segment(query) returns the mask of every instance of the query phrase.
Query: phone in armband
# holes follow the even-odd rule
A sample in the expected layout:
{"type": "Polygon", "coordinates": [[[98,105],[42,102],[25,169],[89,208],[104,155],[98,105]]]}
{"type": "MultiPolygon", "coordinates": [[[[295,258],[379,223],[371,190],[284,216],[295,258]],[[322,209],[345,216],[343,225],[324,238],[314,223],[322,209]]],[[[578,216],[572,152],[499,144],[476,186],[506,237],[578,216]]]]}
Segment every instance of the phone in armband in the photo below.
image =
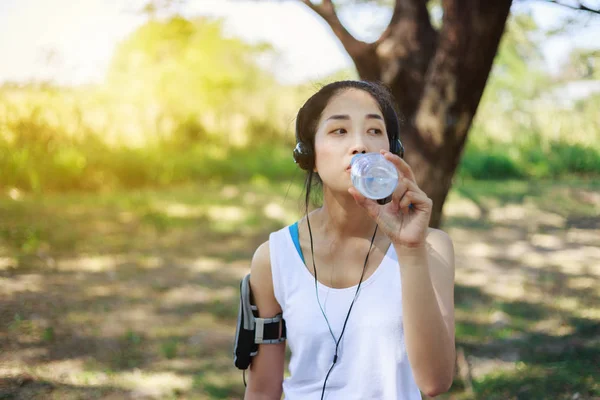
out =
{"type": "Polygon", "coordinates": [[[245,371],[250,365],[254,356],[258,355],[258,349],[260,344],[276,344],[281,343],[286,340],[286,325],[281,313],[271,318],[259,318],[259,314],[257,306],[253,304],[253,299],[250,284],[250,274],[247,274],[242,280],[240,284],[240,300],[235,338],[234,353],[234,363],[237,368],[245,371]]]}

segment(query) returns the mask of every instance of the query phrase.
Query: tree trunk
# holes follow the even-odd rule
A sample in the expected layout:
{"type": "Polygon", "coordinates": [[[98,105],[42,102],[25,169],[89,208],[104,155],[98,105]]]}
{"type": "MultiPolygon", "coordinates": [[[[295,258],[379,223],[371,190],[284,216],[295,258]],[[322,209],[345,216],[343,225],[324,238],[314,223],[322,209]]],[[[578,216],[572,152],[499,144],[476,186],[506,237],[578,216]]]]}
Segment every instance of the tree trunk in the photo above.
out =
{"type": "Polygon", "coordinates": [[[439,227],[442,222],[442,209],[452,183],[452,179],[460,160],[467,135],[487,81],[509,12],[512,0],[442,0],[442,6],[444,11],[442,28],[438,32],[432,27],[425,0],[397,0],[390,24],[376,43],[361,42],[352,37],[340,23],[331,0],[323,0],[319,6],[307,0],[302,0],[329,24],[354,62],[361,79],[381,81],[391,88],[405,121],[401,137],[406,150],[405,158],[414,171],[419,185],[433,201],[434,207],[430,226],[439,227]]]}

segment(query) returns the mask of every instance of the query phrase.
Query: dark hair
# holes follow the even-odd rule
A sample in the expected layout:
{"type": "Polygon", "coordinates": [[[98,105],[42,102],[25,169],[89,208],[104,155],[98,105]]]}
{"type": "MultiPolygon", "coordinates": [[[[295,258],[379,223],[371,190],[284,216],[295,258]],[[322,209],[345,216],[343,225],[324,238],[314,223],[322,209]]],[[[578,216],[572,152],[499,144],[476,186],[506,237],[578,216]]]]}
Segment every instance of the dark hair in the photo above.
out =
{"type": "Polygon", "coordinates": [[[307,163],[304,167],[307,171],[305,182],[305,207],[307,212],[310,202],[311,190],[313,186],[321,188],[322,182],[318,174],[313,171],[315,159],[314,154],[314,140],[318,123],[326,106],[333,97],[343,91],[351,89],[363,90],[373,97],[383,115],[388,138],[391,143],[399,138],[401,119],[396,103],[389,89],[381,83],[369,81],[344,80],[331,83],[324,86],[307,100],[298,112],[296,120],[296,143],[303,143],[313,155],[307,158],[307,163]]]}

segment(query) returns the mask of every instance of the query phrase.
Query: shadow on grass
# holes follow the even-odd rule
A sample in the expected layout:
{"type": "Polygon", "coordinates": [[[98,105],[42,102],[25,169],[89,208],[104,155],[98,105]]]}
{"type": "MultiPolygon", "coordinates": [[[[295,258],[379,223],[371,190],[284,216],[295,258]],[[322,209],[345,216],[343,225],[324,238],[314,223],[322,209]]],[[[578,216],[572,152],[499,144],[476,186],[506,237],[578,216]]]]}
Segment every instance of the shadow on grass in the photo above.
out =
{"type": "Polygon", "coordinates": [[[83,399],[100,399],[104,398],[121,399],[126,400],[140,398],[140,396],[120,388],[102,385],[87,386],[81,385],[72,385],[36,379],[26,374],[12,377],[0,377],[0,399],[7,400],[16,400],[83,399]]]}
{"type": "MultiPolygon", "coordinates": [[[[474,382],[475,391],[478,399],[496,399],[500,400],[509,399],[591,399],[600,395],[600,371],[598,365],[600,365],[600,347],[590,348],[574,347],[562,351],[552,356],[543,353],[539,355],[524,355],[514,370],[494,372],[474,382]]],[[[536,338],[542,340],[548,338],[536,338]]]]}
{"type": "MultiPolygon", "coordinates": [[[[85,363],[83,371],[79,366],[70,372],[78,381],[87,375],[106,374],[114,376],[141,371],[151,380],[153,375],[171,372],[184,379],[189,379],[190,387],[176,391],[194,398],[240,398],[243,393],[242,379],[232,362],[233,338],[237,313],[239,282],[249,263],[247,258],[236,259],[237,267],[217,258],[182,258],[178,255],[171,259],[167,256],[155,260],[150,267],[135,256],[123,261],[106,257],[99,259],[110,265],[103,271],[78,270],[60,270],[63,260],[57,259],[58,269],[19,269],[0,272],[0,276],[18,289],[31,280],[31,290],[17,290],[9,296],[2,296],[3,310],[0,314],[0,338],[0,361],[17,360],[28,368],[37,380],[44,378],[53,387],[61,386],[62,398],[110,398],[104,389],[90,389],[90,394],[82,394],[77,386],[62,385],[62,377],[48,378],[47,372],[35,376],[37,368],[79,360],[85,363]],[[185,369],[177,367],[177,361],[190,363],[185,369]]],[[[33,391],[17,385],[10,391],[12,398],[24,398],[33,391]]],[[[43,386],[31,386],[42,392],[43,386]]]]}
{"type": "MultiPolygon", "coordinates": [[[[29,367],[35,381],[46,382],[62,398],[129,398],[130,393],[119,388],[119,377],[139,373],[151,382],[166,373],[188,383],[182,388],[166,388],[162,398],[242,398],[243,390],[242,376],[232,363],[233,339],[238,303],[239,278],[248,271],[253,251],[268,238],[268,233],[282,226],[282,221],[269,217],[262,207],[271,197],[240,192],[229,199],[195,199],[193,194],[177,195],[160,194],[107,201],[100,207],[89,199],[80,204],[76,197],[67,206],[57,200],[37,209],[33,204],[19,206],[16,214],[0,212],[0,217],[11,218],[0,238],[0,257],[19,259],[17,267],[0,270],[7,291],[0,295],[3,307],[0,313],[0,362],[15,368],[29,367]],[[217,208],[217,216],[247,207],[249,214],[225,225],[217,218],[195,215],[195,207],[211,202],[226,208],[217,208]],[[38,367],[78,361],[67,377],[78,384],[68,385],[62,376],[35,376],[38,367]],[[97,373],[113,377],[97,389],[80,382],[97,373]],[[52,265],[44,260],[44,250],[55,259],[52,265]],[[61,213],[61,206],[70,211],[61,213]]],[[[473,388],[478,398],[529,399],[596,395],[598,381],[598,322],[555,307],[554,299],[577,297],[580,304],[592,306],[600,300],[592,287],[571,286],[575,278],[594,278],[592,272],[568,275],[554,268],[538,269],[499,257],[489,260],[507,271],[527,276],[530,288],[548,292],[542,303],[533,303],[524,298],[513,302],[501,300],[478,288],[456,284],[457,342],[477,369],[479,364],[502,362],[504,367],[473,378],[473,388]],[[559,329],[539,327],[539,322],[558,320],[559,329]]],[[[464,219],[461,223],[478,235],[492,227],[489,223],[464,219]]],[[[517,187],[506,191],[504,202],[523,201],[523,190],[517,187]]],[[[489,235],[489,246],[503,248],[510,239],[489,235]]],[[[457,378],[452,393],[464,394],[465,383],[457,378]]],[[[34,393],[24,386],[13,389],[12,396],[34,393]]],[[[33,386],[44,399],[45,385],[33,386]]],[[[584,221],[572,219],[573,226],[587,226],[584,221]]],[[[145,380],[134,384],[143,389],[145,380]]]]}
{"type": "MultiPolygon", "coordinates": [[[[501,312],[504,317],[499,321],[476,321],[458,318],[456,323],[457,347],[462,348],[465,352],[471,368],[484,368],[491,371],[472,380],[473,395],[459,398],[492,399],[590,399],[600,394],[600,345],[597,339],[600,335],[600,323],[595,320],[573,316],[568,312],[554,308],[551,304],[541,304],[524,301],[499,301],[484,293],[480,288],[457,285],[455,293],[457,310],[465,311],[462,315],[488,313],[501,312]],[[561,328],[568,327],[570,333],[562,334],[536,329],[536,323],[548,318],[561,318],[561,328]]],[[[466,385],[457,377],[451,393],[462,393],[466,385]]]]}

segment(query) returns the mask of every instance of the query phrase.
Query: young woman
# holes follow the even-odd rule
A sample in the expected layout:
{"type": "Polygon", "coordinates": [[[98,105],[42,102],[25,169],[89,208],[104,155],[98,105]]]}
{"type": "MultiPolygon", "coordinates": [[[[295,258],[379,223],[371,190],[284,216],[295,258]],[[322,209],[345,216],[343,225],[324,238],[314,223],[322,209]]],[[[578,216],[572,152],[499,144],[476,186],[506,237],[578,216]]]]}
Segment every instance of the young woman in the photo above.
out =
{"type": "Polygon", "coordinates": [[[443,231],[428,228],[433,203],[418,186],[410,166],[401,158],[402,148],[399,138],[399,121],[391,94],[381,85],[363,81],[340,81],[325,86],[310,98],[298,112],[296,128],[297,146],[293,154],[300,167],[307,170],[306,199],[307,212],[311,188],[316,184],[322,186],[322,206],[307,214],[300,221],[271,234],[268,241],[260,246],[252,259],[250,285],[261,318],[270,318],[282,312],[287,328],[287,342],[291,350],[290,375],[284,380],[285,343],[261,345],[251,364],[245,399],[280,399],[282,392],[288,400],[349,399],[421,400],[421,392],[433,397],[448,390],[453,380],[455,359],[454,310],[454,256],[452,240],[443,231]],[[354,154],[378,152],[395,165],[400,177],[391,201],[383,205],[362,196],[352,185],[349,166],[354,154]]]}

